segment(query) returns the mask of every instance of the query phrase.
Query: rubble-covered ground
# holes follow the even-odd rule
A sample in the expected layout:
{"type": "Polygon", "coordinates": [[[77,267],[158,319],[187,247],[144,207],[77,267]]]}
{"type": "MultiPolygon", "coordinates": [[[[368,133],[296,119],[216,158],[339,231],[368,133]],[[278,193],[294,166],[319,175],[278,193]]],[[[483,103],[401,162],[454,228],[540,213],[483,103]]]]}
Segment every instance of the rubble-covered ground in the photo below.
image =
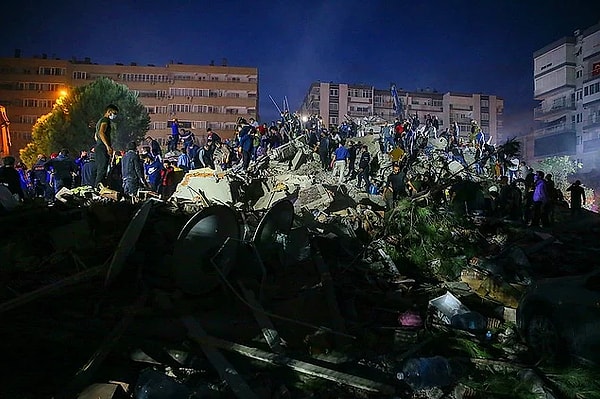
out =
{"type": "MultiPolygon", "coordinates": [[[[538,230],[503,219],[474,215],[458,216],[442,204],[404,200],[389,212],[380,196],[359,192],[351,181],[341,186],[300,143],[271,154],[270,162],[256,163],[253,170],[220,172],[197,170],[185,176],[171,201],[132,202],[73,195],[51,208],[32,203],[1,218],[9,234],[0,235],[0,334],[4,367],[0,376],[1,398],[463,398],[600,398],[596,355],[569,357],[567,362],[558,362],[526,344],[517,326],[516,311],[527,290],[543,278],[579,275],[598,268],[600,218],[591,212],[575,220],[566,208],[557,207],[554,224],[538,230]],[[395,378],[408,359],[440,356],[448,361],[447,378],[431,376],[425,389],[395,378]]],[[[377,154],[379,144],[368,136],[362,140],[377,154]]],[[[380,172],[389,167],[388,159],[380,156],[380,172]]],[[[573,299],[574,315],[580,305],[573,299]]]]}

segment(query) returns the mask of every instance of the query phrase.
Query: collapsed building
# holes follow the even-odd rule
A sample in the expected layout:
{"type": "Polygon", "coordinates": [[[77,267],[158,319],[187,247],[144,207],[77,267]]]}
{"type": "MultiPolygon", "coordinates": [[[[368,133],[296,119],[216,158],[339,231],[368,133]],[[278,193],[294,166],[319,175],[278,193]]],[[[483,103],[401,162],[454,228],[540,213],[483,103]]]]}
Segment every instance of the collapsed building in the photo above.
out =
{"type": "MultiPolygon", "coordinates": [[[[401,211],[387,210],[381,196],[359,191],[351,184],[338,185],[331,173],[322,171],[315,153],[299,138],[256,160],[247,171],[236,168],[226,171],[199,169],[186,174],[166,203],[145,192],[139,202],[121,202],[113,192],[62,192],[57,209],[30,209],[19,215],[7,215],[3,223],[20,222],[26,238],[38,244],[2,239],[1,256],[6,266],[0,312],[5,318],[2,336],[5,342],[19,342],[6,355],[8,364],[27,381],[20,383],[5,373],[3,384],[15,398],[37,385],[32,397],[81,398],[147,398],[236,397],[240,398],[441,397],[562,397],[565,388],[537,367],[536,359],[517,332],[517,307],[526,287],[540,275],[585,271],[585,254],[578,253],[582,239],[597,250],[593,237],[580,237],[572,225],[560,237],[519,228],[513,223],[482,216],[480,196],[488,195],[487,189],[465,200],[467,224],[455,223],[450,213],[441,209],[436,215],[418,210],[443,207],[430,192],[442,191],[470,171],[460,164],[443,162],[444,141],[433,137],[411,162],[410,177],[433,176],[431,190],[414,196],[401,211]]],[[[373,182],[382,185],[394,159],[382,152],[377,134],[354,138],[374,155],[373,182]]],[[[591,217],[579,228],[598,230],[598,219],[591,217]]],[[[478,177],[486,189],[490,183],[478,177]]]]}

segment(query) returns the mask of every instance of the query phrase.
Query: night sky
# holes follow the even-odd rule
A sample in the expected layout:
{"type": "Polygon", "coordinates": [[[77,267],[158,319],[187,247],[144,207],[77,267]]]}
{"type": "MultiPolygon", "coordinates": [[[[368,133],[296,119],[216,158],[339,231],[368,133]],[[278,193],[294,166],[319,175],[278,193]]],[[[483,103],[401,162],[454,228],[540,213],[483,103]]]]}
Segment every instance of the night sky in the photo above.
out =
{"type": "Polygon", "coordinates": [[[213,59],[218,66],[225,57],[229,66],[255,66],[259,68],[260,111],[263,122],[276,118],[277,113],[269,98],[269,94],[280,103],[286,96],[293,111],[299,106],[312,81],[371,84],[378,88],[388,88],[391,82],[406,90],[431,88],[443,92],[451,91],[495,94],[505,99],[505,132],[522,133],[533,107],[532,53],[551,42],[600,22],[600,1],[537,1],[527,0],[463,1],[349,0],[327,1],[230,1],[226,0],[166,1],[151,0],[137,1],[38,1],[3,4],[3,19],[0,29],[2,40],[0,56],[12,57],[16,48],[21,49],[23,57],[45,54],[65,59],[90,57],[93,62],[102,64],[129,63],[164,65],[172,61],[187,64],[209,64],[213,59]]]}

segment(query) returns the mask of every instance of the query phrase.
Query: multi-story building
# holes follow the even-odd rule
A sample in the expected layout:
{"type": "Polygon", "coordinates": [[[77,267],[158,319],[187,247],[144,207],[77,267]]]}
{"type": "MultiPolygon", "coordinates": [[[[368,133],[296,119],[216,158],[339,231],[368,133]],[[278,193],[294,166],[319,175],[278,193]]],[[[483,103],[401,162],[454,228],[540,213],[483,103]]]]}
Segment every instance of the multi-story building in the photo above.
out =
{"type": "MultiPolygon", "coordinates": [[[[31,128],[39,117],[50,112],[57,98],[67,93],[70,88],[87,84],[100,77],[108,77],[127,86],[138,95],[140,102],[146,107],[151,119],[149,135],[164,143],[170,132],[170,126],[173,118],[177,118],[181,127],[194,129],[196,136],[202,136],[209,126],[225,137],[233,136],[238,117],[258,117],[258,68],[205,65],[187,65],[179,63],[170,63],[164,66],[128,64],[100,65],[94,63],[88,58],[81,60],[70,60],[52,59],[45,56],[30,58],[21,58],[18,50],[13,58],[0,58],[0,105],[6,106],[6,112],[11,122],[12,154],[16,155],[31,139],[31,128]]],[[[103,110],[98,110],[99,117],[103,110]]]]}
{"type": "Polygon", "coordinates": [[[585,171],[600,167],[600,23],[583,31],[579,30],[575,31],[573,36],[563,38],[548,45],[534,53],[534,98],[540,101],[540,105],[533,112],[539,126],[527,140],[531,144],[527,146],[529,160],[537,160],[552,156],[567,155],[582,162],[585,171]]]}
{"type": "MultiPolygon", "coordinates": [[[[449,127],[452,123],[457,122],[462,135],[466,136],[470,130],[472,120],[477,120],[485,133],[492,137],[492,142],[499,142],[502,138],[502,116],[504,104],[502,99],[494,95],[446,93],[442,94],[432,90],[428,89],[413,92],[398,90],[398,98],[402,103],[405,115],[417,115],[423,120],[426,115],[437,116],[442,129],[449,127]]],[[[371,116],[377,116],[391,122],[397,117],[390,90],[378,89],[371,86],[327,83],[318,82],[311,85],[300,108],[300,113],[306,115],[320,115],[326,125],[338,125],[346,119],[353,119],[371,116]]]]}

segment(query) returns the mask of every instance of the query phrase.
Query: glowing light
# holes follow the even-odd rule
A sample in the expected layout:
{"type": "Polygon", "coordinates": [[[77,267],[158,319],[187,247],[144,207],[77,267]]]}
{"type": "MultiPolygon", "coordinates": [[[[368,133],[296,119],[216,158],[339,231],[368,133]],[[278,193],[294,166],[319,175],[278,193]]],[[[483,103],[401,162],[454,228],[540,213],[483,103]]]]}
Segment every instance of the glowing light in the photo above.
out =
{"type": "Polygon", "coordinates": [[[308,120],[308,116],[304,115],[303,117],[302,115],[302,120],[303,122],[307,122],[308,120]]]}
{"type": "Polygon", "coordinates": [[[65,90],[61,90],[59,93],[61,97],[67,96],[68,94],[69,93],[65,90]]]}

